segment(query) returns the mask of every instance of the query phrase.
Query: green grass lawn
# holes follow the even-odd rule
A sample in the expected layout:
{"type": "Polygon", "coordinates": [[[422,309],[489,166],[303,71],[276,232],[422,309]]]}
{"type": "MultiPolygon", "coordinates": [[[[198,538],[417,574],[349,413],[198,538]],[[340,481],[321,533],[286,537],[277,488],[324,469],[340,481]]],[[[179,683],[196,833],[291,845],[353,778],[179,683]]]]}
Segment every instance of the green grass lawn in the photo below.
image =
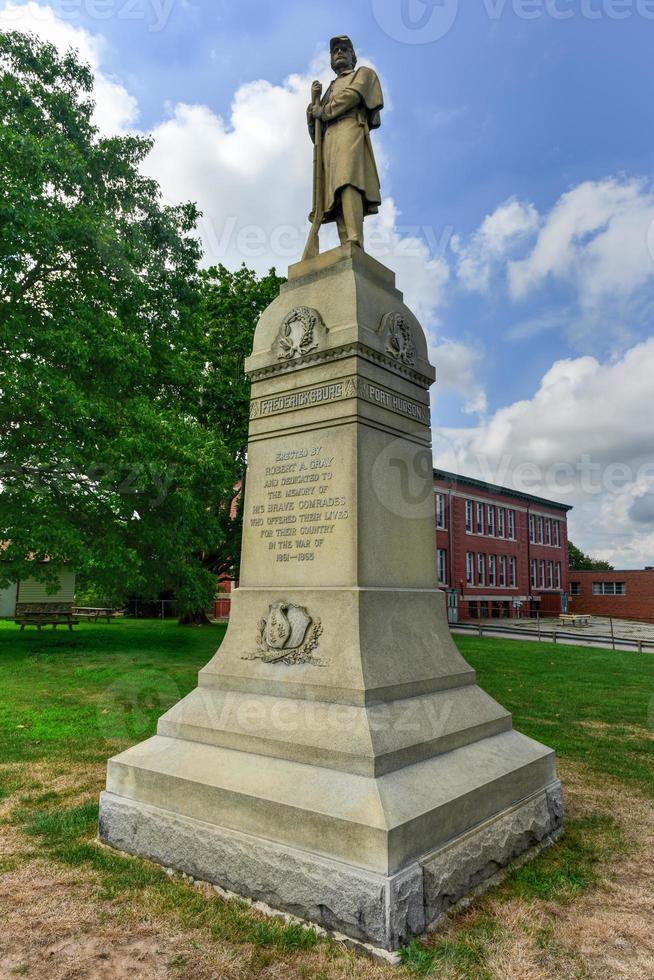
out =
{"type": "MultiPolygon", "coordinates": [[[[198,670],[212,657],[224,634],[224,626],[180,627],[173,621],[124,620],[106,624],[83,623],[73,631],[19,631],[12,622],[0,621],[0,761],[34,761],[50,756],[67,756],[83,761],[100,761],[119,748],[152,735],[158,717],[196,685],[198,670]]],[[[532,642],[457,636],[455,642],[468,661],[477,669],[479,684],[513,713],[516,728],[556,749],[559,754],[583,761],[597,771],[633,781],[653,797],[652,732],[654,725],[654,656],[559,645],[540,645],[532,642]]]]}
{"type": "Polygon", "coordinates": [[[512,640],[499,640],[457,635],[454,640],[462,654],[477,671],[480,685],[513,713],[515,727],[526,734],[555,748],[559,755],[585,763],[596,771],[630,781],[654,799],[654,655],[512,640]]]}
{"type": "Polygon", "coordinates": [[[159,716],[196,685],[198,670],[212,657],[224,636],[225,626],[179,627],[175,621],[121,620],[108,624],[83,623],[73,631],[27,629],[21,633],[12,622],[0,621],[0,761],[35,761],[50,756],[68,756],[84,762],[107,758],[107,752],[115,752],[117,741],[126,746],[153,734],[159,716]]]}
{"type": "MultiPolygon", "coordinates": [[[[101,880],[101,897],[110,902],[149,903],[149,909],[173,916],[187,928],[205,926],[216,941],[265,946],[284,956],[290,950],[308,950],[318,941],[312,931],[260,918],[241,903],[208,900],[180,880],[167,878],[156,866],[101,849],[94,844],[98,783],[108,756],[154,733],[158,717],[196,685],[198,670],[212,657],[224,634],[224,626],[180,627],[174,622],[120,620],[109,624],[82,623],[74,632],[26,630],[21,634],[13,623],[0,621],[0,799],[15,804],[7,820],[48,857],[69,866],[82,866],[101,880]],[[73,763],[94,766],[92,782],[80,787],[84,795],[59,794],[31,777],[35,765],[57,776],[73,763]]],[[[480,685],[513,712],[516,728],[554,747],[562,758],[580,762],[597,774],[620,778],[627,785],[654,798],[653,734],[654,656],[457,635],[455,640],[464,657],[477,669],[480,685]]],[[[503,888],[505,896],[532,901],[568,901],[597,881],[597,869],[623,848],[623,835],[609,813],[601,813],[568,822],[566,838],[549,853],[514,874],[503,888]]],[[[408,947],[405,958],[406,969],[425,975],[447,963],[462,964],[461,976],[485,977],[482,960],[490,932],[498,928],[492,917],[483,916],[472,926],[426,950],[417,942],[408,947]]],[[[1,871],[10,871],[16,864],[12,859],[1,871]]]]}

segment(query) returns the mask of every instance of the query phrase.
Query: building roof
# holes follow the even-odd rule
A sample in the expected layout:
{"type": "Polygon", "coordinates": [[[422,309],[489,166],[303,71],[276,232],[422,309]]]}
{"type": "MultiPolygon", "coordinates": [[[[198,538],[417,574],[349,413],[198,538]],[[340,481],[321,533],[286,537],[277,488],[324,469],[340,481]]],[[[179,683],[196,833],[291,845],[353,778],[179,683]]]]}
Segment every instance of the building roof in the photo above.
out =
{"type": "Polygon", "coordinates": [[[527,493],[466,476],[439,469],[434,468],[434,478],[449,481],[460,485],[483,490],[489,493],[497,493],[527,502],[568,512],[572,509],[572,505],[554,501],[527,493]]]}
{"type": "Polygon", "coordinates": [[[646,568],[630,569],[577,569],[569,568],[570,576],[574,576],[582,574],[587,575],[595,575],[606,576],[643,574],[651,575],[654,574],[654,569],[647,567],[646,568]]]}

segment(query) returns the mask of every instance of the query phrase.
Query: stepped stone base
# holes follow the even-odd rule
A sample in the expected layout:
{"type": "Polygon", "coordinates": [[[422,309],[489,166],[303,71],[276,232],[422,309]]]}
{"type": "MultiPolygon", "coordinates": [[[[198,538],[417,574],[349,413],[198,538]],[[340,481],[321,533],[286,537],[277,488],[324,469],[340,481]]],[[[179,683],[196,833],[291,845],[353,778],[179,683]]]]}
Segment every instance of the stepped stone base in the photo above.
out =
{"type": "Polygon", "coordinates": [[[198,687],[160,718],[156,736],[110,759],[99,832],[104,843],[154,860],[378,948],[392,950],[423,931],[468,892],[493,880],[500,869],[553,839],[563,822],[554,751],[513,730],[510,713],[477,686],[475,672],[456,649],[448,628],[444,594],[436,588],[434,495],[428,390],[434,379],[424,332],[396,289],[393,273],[355,246],[342,247],[289,270],[289,280],[260,318],[247,368],[252,388],[240,587],[233,593],[229,628],[217,655],[200,671],[198,687]]]}
{"type": "Polygon", "coordinates": [[[427,928],[462,897],[534,847],[552,842],[562,826],[563,810],[560,784],[557,780],[542,791],[509,808],[438,849],[424,855],[394,875],[382,875],[253,836],[232,831],[107,792],[102,795],[99,839],[122,851],[137,854],[317,924],[391,951],[427,928]]]}

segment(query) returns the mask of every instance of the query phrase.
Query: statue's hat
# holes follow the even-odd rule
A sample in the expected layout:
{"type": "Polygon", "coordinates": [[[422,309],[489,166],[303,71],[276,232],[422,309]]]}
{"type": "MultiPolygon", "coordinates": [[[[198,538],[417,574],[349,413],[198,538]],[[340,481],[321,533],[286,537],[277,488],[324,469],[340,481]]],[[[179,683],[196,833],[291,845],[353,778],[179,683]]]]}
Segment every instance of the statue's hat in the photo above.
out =
{"type": "Polygon", "coordinates": [[[338,36],[331,38],[330,43],[330,50],[333,54],[334,47],[338,44],[346,44],[353,50],[355,49],[351,40],[348,36],[342,35],[344,36],[338,36]]]}

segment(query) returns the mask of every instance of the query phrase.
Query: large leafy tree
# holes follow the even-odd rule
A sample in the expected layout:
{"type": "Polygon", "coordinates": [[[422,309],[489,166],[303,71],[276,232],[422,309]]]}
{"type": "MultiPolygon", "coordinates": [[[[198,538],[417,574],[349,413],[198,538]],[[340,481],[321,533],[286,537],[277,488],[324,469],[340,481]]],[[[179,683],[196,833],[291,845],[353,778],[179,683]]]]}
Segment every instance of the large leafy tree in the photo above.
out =
{"type": "Polygon", "coordinates": [[[243,488],[245,473],[250,393],[250,384],[244,373],[245,358],[250,354],[255,327],[260,315],[276,296],[284,279],[278,277],[274,269],[261,278],[244,266],[234,272],[220,265],[202,272],[203,322],[206,330],[207,352],[207,368],[202,401],[202,422],[208,429],[219,429],[234,465],[234,496],[229,506],[222,507],[219,514],[222,530],[221,547],[204,555],[205,564],[218,576],[238,570],[241,543],[243,488]]]}
{"type": "Polygon", "coordinates": [[[155,595],[161,588],[172,588],[186,612],[203,608],[214,593],[215,576],[206,556],[229,553],[230,503],[242,462],[247,391],[240,367],[259,288],[251,274],[216,270],[201,276],[198,271],[199,247],[193,232],[198,215],[194,205],[164,207],[157,184],[139,171],[151,142],[136,136],[102,138],[93,125],[92,76],[72,52],[64,55],[28,34],[0,33],[0,534],[6,546],[0,568],[0,585],[17,576],[53,573],[63,562],[71,563],[108,596],[155,595]],[[240,314],[239,295],[253,298],[247,317],[240,314]],[[238,343],[230,347],[230,328],[236,331],[238,343]]]}
{"type": "Polygon", "coordinates": [[[568,542],[569,558],[569,566],[570,570],[599,570],[610,571],[614,570],[612,565],[606,561],[601,559],[595,559],[584,553],[570,541],[568,542]]]}

